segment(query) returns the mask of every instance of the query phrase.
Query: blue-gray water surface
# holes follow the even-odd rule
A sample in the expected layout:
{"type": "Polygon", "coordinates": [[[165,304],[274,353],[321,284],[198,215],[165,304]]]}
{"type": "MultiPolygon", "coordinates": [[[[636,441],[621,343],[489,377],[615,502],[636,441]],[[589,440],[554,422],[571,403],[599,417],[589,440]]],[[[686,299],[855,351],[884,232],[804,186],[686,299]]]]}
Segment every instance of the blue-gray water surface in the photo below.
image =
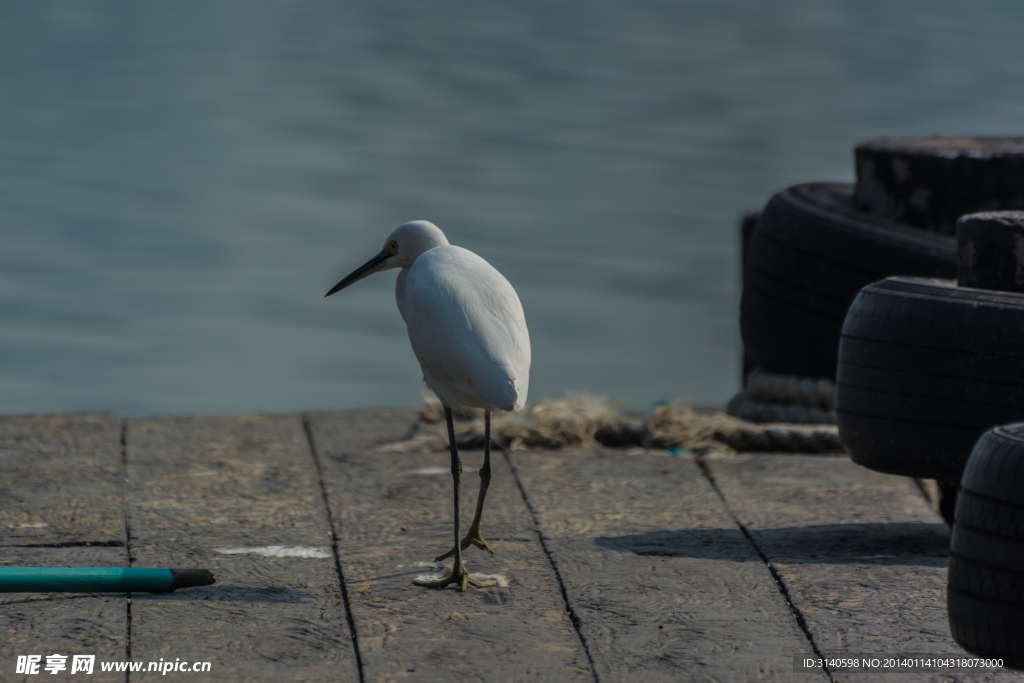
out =
{"type": "Polygon", "coordinates": [[[393,297],[395,271],[372,277],[327,300],[322,295],[342,276],[378,251],[390,229],[407,220],[426,218],[500,269],[520,293],[533,340],[532,399],[583,390],[642,407],[665,396],[719,404],[739,387],[737,217],[788,184],[811,180],[852,180],[852,145],[883,133],[1024,133],[1024,3],[939,0],[610,2],[425,3],[405,1],[5,3],[0,17],[0,412],[112,410],[122,414],[219,413],[416,405],[423,384],[393,297]]]}

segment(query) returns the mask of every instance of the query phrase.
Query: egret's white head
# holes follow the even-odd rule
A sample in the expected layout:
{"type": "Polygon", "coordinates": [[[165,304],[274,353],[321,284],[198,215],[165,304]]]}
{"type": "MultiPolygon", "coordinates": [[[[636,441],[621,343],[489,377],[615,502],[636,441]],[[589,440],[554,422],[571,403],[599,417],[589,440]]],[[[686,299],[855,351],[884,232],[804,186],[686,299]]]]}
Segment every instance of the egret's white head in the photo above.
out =
{"type": "Polygon", "coordinates": [[[423,253],[435,247],[449,244],[444,234],[436,225],[424,220],[418,220],[403,224],[394,230],[388,237],[383,251],[392,255],[387,259],[387,268],[402,267],[409,267],[423,253]]]}
{"type": "Polygon", "coordinates": [[[410,267],[421,254],[435,247],[450,244],[443,233],[437,226],[427,221],[419,220],[406,223],[398,227],[389,235],[381,252],[340,281],[324,296],[328,296],[374,273],[389,269],[410,267]]]}

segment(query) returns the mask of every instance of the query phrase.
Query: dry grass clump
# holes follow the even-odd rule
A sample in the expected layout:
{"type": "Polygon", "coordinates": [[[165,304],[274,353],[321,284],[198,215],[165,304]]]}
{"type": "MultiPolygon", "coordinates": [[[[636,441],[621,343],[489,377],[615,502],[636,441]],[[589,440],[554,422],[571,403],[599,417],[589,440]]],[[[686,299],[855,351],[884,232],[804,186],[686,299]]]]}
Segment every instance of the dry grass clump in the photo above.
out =
{"type": "MultiPolygon", "coordinates": [[[[583,394],[569,396],[564,399],[544,401],[530,404],[522,411],[514,413],[492,412],[492,447],[505,450],[516,450],[532,448],[552,449],[566,447],[587,447],[598,443],[594,435],[612,430],[627,431],[634,429],[634,422],[621,412],[618,405],[609,404],[606,400],[583,394]]],[[[448,436],[441,402],[432,396],[424,395],[425,405],[419,410],[420,420],[418,429],[410,439],[382,447],[385,452],[407,452],[448,449],[448,436]]],[[[472,410],[456,416],[454,427],[458,446],[472,449],[484,447],[484,419],[482,410],[472,410]]]]}
{"type": "Polygon", "coordinates": [[[744,423],[721,412],[709,414],[696,414],[688,404],[669,404],[656,407],[646,423],[647,443],[650,447],[662,449],[674,449],[678,448],[731,451],[724,441],[722,435],[738,428],[744,423]]]}

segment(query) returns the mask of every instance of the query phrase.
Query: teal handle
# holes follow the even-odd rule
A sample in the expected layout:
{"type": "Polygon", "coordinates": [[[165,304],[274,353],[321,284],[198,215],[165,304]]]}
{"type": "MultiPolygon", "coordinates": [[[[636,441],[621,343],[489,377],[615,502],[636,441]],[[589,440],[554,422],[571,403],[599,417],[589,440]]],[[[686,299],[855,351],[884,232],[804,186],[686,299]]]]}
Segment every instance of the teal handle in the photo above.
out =
{"type": "Polygon", "coordinates": [[[142,592],[163,593],[170,591],[173,578],[170,569],[160,568],[0,568],[0,592],[142,592]]]}

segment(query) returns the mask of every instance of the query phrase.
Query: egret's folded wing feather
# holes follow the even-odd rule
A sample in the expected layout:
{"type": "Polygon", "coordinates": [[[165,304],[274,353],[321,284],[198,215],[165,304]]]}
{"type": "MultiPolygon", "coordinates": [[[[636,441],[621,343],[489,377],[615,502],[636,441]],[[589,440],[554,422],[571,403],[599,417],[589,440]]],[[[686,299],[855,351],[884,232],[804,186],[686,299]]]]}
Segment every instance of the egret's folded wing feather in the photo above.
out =
{"type": "Polygon", "coordinates": [[[487,404],[506,410],[523,405],[528,387],[530,356],[529,340],[521,305],[511,285],[483,259],[457,246],[434,249],[420,257],[411,269],[405,286],[406,320],[413,349],[426,374],[456,390],[487,404]]]}

